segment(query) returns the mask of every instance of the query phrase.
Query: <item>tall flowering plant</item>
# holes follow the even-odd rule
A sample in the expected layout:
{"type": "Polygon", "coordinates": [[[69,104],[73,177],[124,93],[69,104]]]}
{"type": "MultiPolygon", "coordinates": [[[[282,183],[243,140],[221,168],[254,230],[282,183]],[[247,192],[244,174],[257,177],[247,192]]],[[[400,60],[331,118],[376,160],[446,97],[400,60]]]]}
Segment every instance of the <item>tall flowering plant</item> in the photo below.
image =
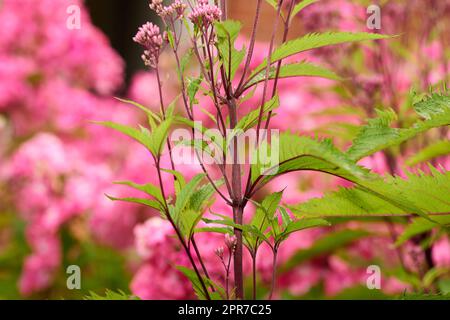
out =
{"type": "Polygon", "coordinates": [[[149,22],[140,28],[133,40],[144,47],[143,62],[156,73],[160,111],[155,112],[133,101],[121,100],[138,108],[147,115],[147,123],[136,128],[112,122],[98,123],[127,135],[144,146],[148,151],[157,173],[157,184],[118,183],[146,194],[146,198],[120,198],[109,196],[112,200],[136,203],[156,209],[175,232],[177,241],[186,255],[187,264],[177,267],[191,282],[197,297],[204,299],[231,299],[256,298],[258,284],[256,270],[258,253],[264,243],[272,252],[272,286],[266,298],[272,298],[277,275],[277,259],[280,246],[294,233],[307,229],[327,226],[341,218],[369,217],[377,219],[392,215],[401,218],[416,215],[436,227],[442,226],[449,210],[448,202],[444,201],[450,180],[450,174],[433,169],[431,174],[410,175],[407,180],[391,176],[381,177],[358,163],[363,159],[385,149],[396,146],[424,132],[450,124],[450,99],[446,92],[412,96],[412,103],[419,119],[409,127],[393,128],[390,119],[395,116],[392,111],[379,111],[377,116],[362,127],[349,148],[342,152],[328,139],[313,138],[293,131],[279,132],[270,125],[278,112],[282,113],[283,102],[279,97],[279,79],[298,77],[316,77],[340,81],[339,76],[327,68],[296,58],[301,54],[311,50],[343,44],[372,40],[386,41],[390,36],[373,33],[330,32],[310,34],[288,41],[292,18],[316,1],[268,1],[276,10],[276,18],[264,60],[256,65],[253,60],[262,2],[258,0],[250,40],[239,49],[237,43],[242,23],[227,19],[226,1],[175,1],[167,6],[160,0],[152,0],[149,7],[161,18],[163,29],[149,22]],[[296,205],[286,205],[283,200],[283,189],[260,198],[260,190],[283,174],[311,171],[335,176],[350,182],[351,187],[296,205]],[[205,234],[224,234],[226,249],[217,247],[216,254],[223,266],[224,282],[214,281],[195,238],[205,234]],[[171,103],[166,103],[160,69],[160,54],[167,47],[175,61],[180,88],[179,96],[171,103]],[[252,267],[252,294],[246,294],[244,287],[244,249],[250,254],[252,267]],[[202,173],[188,179],[180,169],[186,165],[198,165],[202,173]],[[218,212],[212,205],[217,196],[227,205],[218,212]],[[212,103],[213,110],[206,110],[200,101],[201,94],[212,103]],[[199,71],[191,75],[187,69],[194,60],[199,71]],[[251,109],[242,106],[250,99],[257,102],[251,109]],[[176,112],[177,104],[182,106],[184,116],[176,112]],[[280,43],[276,40],[280,29],[283,36],[280,43]],[[431,195],[425,190],[430,188],[437,191],[431,195]],[[256,208],[251,215],[249,207],[256,208]],[[188,50],[182,49],[186,42],[188,50]]]}

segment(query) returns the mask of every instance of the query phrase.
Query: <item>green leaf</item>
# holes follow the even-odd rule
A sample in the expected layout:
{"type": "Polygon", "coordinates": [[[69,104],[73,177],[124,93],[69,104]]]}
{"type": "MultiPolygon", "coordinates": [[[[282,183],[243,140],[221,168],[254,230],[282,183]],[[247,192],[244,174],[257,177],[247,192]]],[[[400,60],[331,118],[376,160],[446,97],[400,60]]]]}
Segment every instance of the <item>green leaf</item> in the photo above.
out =
{"type": "Polygon", "coordinates": [[[177,197],[174,210],[175,210],[175,214],[177,215],[183,211],[187,206],[193,195],[195,194],[197,186],[198,186],[205,176],[205,174],[198,174],[182,188],[177,196],[177,197]]]}
{"type": "MultiPolygon", "coordinates": [[[[334,80],[343,80],[332,71],[320,66],[315,65],[305,61],[298,63],[288,64],[281,66],[278,78],[305,77],[317,77],[334,80]]],[[[247,89],[261,82],[265,81],[266,75],[266,71],[264,70],[257,74],[249,81],[245,87],[247,89]]],[[[277,68],[272,66],[269,75],[269,79],[271,80],[276,78],[277,72],[276,74],[277,68]]]]}
{"type": "Polygon", "coordinates": [[[427,162],[436,158],[443,156],[450,155],[450,141],[446,140],[440,140],[431,144],[419,151],[417,153],[406,160],[406,164],[409,166],[414,166],[421,163],[427,162]]]}
{"type": "MultiPolygon", "coordinates": [[[[413,96],[414,101],[413,105],[416,112],[426,120],[430,120],[438,116],[442,116],[448,113],[450,108],[450,99],[449,92],[447,91],[442,93],[438,92],[435,92],[428,95],[422,96],[417,95],[413,96]]],[[[448,114],[446,118],[448,119],[448,114]]]]}
{"type": "MultiPolygon", "coordinates": [[[[211,202],[215,193],[215,189],[213,185],[209,182],[208,183],[201,187],[193,193],[190,199],[189,204],[189,208],[195,211],[204,211],[209,202],[211,202]]],[[[214,181],[214,184],[218,187],[222,186],[224,182],[224,179],[220,179],[222,180],[214,181]]]]}
{"type": "MultiPolygon", "coordinates": [[[[260,111],[258,107],[256,109],[248,113],[247,115],[243,116],[236,126],[235,132],[241,130],[245,132],[256,125],[257,125],[258,120],[260,111]]],[[[274,110],[278,108],[280,104],[279,96],[275,95],[270,101],[266,102],[263,108],[263,116],[269,112],[274,110]]],[[[233,136],[233,134],[230,135],[233,136]]],[[[231,140],[231,138],[228,139],[231,140]]]]}
{"type": "Polygon", "coordinates": [[[202,228],[198,228],[194,230],[196,234],[197,233],[212,233],[227,234],[231,234],[233,229],[232,228],[222,227],[204,227],[202,228]]]}
{"type": "Polygon", "coordinates": [[[189,65],[190,64],[194,51],[193,53],[193,49],[189,49],[189,51],[184,55],[183,56],[180,62],[180,68],[181,68],[180,72],[180,76],[184,74],[186,69],[189,65]]]}
{"type": "Polygon", "coordinates": [[[240,65],[245,57],[246,53],[246,49],[244,48],[240,50],[235,50],[235,42],[238,36],[242,26],[241,22],[230,20],[221,22],[217,22],[215,25],[218,39],[217,46],[219,52],[223,63],[224,68],[227,74],[232,81],[240,65]]]}
{"type": "Polygon", "coordinates": [[[291,20],[294,19],[297,14],[307,7],[319,1],[320,0],[304,0],[297,4],[296,4],[292,12],[290,21],[291,20]]]}
{"type": "Polygon", "coordinates": [[[157,210],[161,212],[162,212],[162,208],[159,202],[153,200],[138,198],[128,197],[130,198],[118,198],[107,195],[106,195],[110,200],[115,201],[119,201],[131,203],[140,204],[157,210]]]}
{"type": "MultiPolygon", "coordinates": [[[[432,230],[440,226],[435,223],[422,218],[415,218],[412,223],[409,224],[398,238],[395,244],[397,247],[405,243],[410,239],[418,235],[432,230]]],[[[448,216],[437,216],[432,218],[443,226],[447,226],[447,229],[450,225],[450,212],[448,216]]]]}
{"type": "Polygon", "coordinates": [[[203,211],[195,211],[190,209],[186,209],[179,215],[179,219],[177,219],[176,223],[184,237],[189,241],[194,233],[195,230],[194,230],[200,221],[203,215],[203,211]]]}
{"type": "Polygon", "coordinates": [[[265,0],[267,4],[268,3],[271,6],[276,10],[278,7],[278,1],[276,0],[265,0]]]}
{"type": "Polygon", "coordinates": [[[188,144],[198,148],[203,151],[205,147],[209,142],[212,142],[219,152],[223,152],[225,144],[225,142],[222,136],[218,136],[214,134],[215,132],[202,125],[199,121],[194,121],[181,117],[175,117],[177,123],[183,124],[188,126],[196,131],[195,133],[200,133],[203,140],[197,139],[193,142],[188,144]]]}
{"type": "Polygon", "coordinates": [[[259,183],[263,185],[274,179],[276,176],[293,171],[319,171],[341,177],[351,181],[357,181],[371,177],[366,169],[361,167],[356,164],[334,146],[330,140],[320,140],[314,139],[304,136],[299,136],[288,132],[280,135],[279,140],[279,150],[273,149],[273,143],[270,151],[271,155],[265,156],[263,147],[262,151],[258,150],[256,163],[252,165],[252,181],[254,182],[259,179],[259,183]],[[272,153],[275,155],[279,154],[277,165],[275,169],[267,168],[270,161],[272,153]]]}
{"type": "Polygon", "coordinates": [[[199,77],[194,79],[188,78],[187,93],[189,98],[189,102],[191,107],[196,104],[198,104],[198,99],[197,101],[196,96],[201,86],[202,80],[203,82],[203,77],[201,76],[199,77]]]}
{"type": "Polygon", "coordinates": [[[365,285],[357,285],[357,286],[346,288],[341,291],[337,294],[329,298],[335,300],[368,300],[375,301],[384,300],[388,300],[391,298],[387,294],[380,290],[376,290],[370,289],[365,285]]]}
{"type": "Polygon", "coordinates": [[[88,296],[85,296],[84,300],[108,300],[112,301],[117,300],[139,300],[139,298],[130,294],[128,294],[122,291],[123,290],[118,290],[117,292],[111,291],[113,290],[106,289],[105,291],[105,295],[100,295],[94,292],[90,291],[88,296]]]}
{"type": "Polygon", "coordinates": [[[175,190],[177,196],[181,190],[186,186],[186,181],[183,175],[179,171],[167,169],[160,169],[164,172],[166,172],[174,176],[175,178],[174,185],[175,183],[175,190]]]}
{"type": "Polygon", "coordinates": [[[112,122],[93,122],[96,124],[104,126],[113,129],[122,133],[133,139],[141,144],[147,148],[153,155],[154,148],[151,140],[148,135],[144,132],[131,127],[119,124],[112,122]]]}
{"type": "Polygon", "coordinates": [[[342,188],[335,192],[325,194],[323,198],[316,199],[312,199],[304,203],[289,207],[297,216],[306,217],[366,217],[389,216],[402,216],[414,214],[419,214],[429,220],[428,215],[443,214],[450,213],[450,202],[448,199],[448,193],[450,189],[450,172],[441,173],[433,169],[433,175],[427,175],[423,174],[415,175],[410,174],[407,179],[396,177],[387,176],[384,180],[380,179],[368,182],[364,182],[362,186],[357,186],[353,188],[342,188]],[[376,191],[374,193],[368,192],[368,189],[376,191]]]}
{"type": "Polygon", "coordinates": [[[426,120],[419,121],[408,128],[391,128],[391,123],[396,119],[396,115],[392,110],[384,111],[378,111],[378,118],[370,120],[367,125],[362,128],[353,142],[352,146],[348,149],[347,154],[351,159],[358,160],[392,146],[396,146],[422,133],[434,128],[450,125],[450,98],[447,93],[443,94],[435,93],[420,100],[414,104],[415,111],[426,120]]]}
{"type": "Polygon", "coordinates": [[[161,123],[149,136],[153,150],[153,151],[156,157],[157,156],[161,155],[162,151],[163,148],[167,141],[168,136],[172,125],[172,118],[167,118],[167,119],[161,122],[161,123]]]}
{"type": "MultiPolygon", "coordinates": [[[[314,49],[333,45],[370,40],[385,39],[391,37],[389,36],[372,33],[360,33],[338,32],[329,32],[325,33],[312,33],[291,41],[289,41],[283,44],[274,51],[271,57],[271,64],[296,54],[314,49]]],[[[251,77],[263,70],[267,67],[267,59],[252,72],[251,77]]]]}
{"type": "Polygon", "coordinates": [[[280,214],[281,212],[282,224],[283,228],[286,229],[289,224],[293,221],[286,209],[286,208],[283,207],[281,205],[279,208],[280,214]]]}
{"type": "MultiPolygon", "coordinates": [[[[197,188],[201,180],[206,176],[203,174],[199,174],[192,179],[186,186],[179,191],[174,207],[170,207],[170,213],[175,223],[179,228],[183,235],[188,240],[190,239],[194,231],[194,229],[203,216],[203,211],[194,210],[188,206],[190,203],[197,207],[202,205],[198,203],[199,199],[193,200],[192,199],[197,192],[197,188]]],[[[203,200],[202,196],[199,197],[203,200]]]]}
{"type": "MultiPolygon", "coordinates": [[[[147,148],[151,152],[154,157],[158,157],[161,154],[163,146],[167,140],[168,135],[171,127],[172,122],[172,118],[168,118],[164,120],[158,125],[152,122],[153,132],[150,132],[147,128],[140,126],[140,131],[132,127],[112,122],[94,122],[94,123],[113,129],[122,133],[128,136],[141,144],[147,148]]],[[[149,116],[149,120],[153,117],[149,116]]]]}
{"type": "Polygon", "coordinates": [[[415,293],[407,293],[409,294],[404,294],[397,299],[401,300],[450,300],[450,294],[433,294],[415,293]]]}
{"type": "Polygon", "coordinates": [[[362,127],[353,142],[352,146],[348,149],[347,154],[351,159],[357,160],[381,150],[388,146],[390,141],[395,141],[399,136],[399,130],[395,128],[390,127],[391,123],[397,119],[397,116],[393,110],[390,109],[386,111],[376,110],[378,117],[374,119],[369,120],[367,125],[362,127]]]}
{"type": "Polygon", "coordinates": [[[192,270],[188,268],[181,266],[176,266],[176,270],[177,269],[184,275],[188,278],[192,285],[194,291],[197,296],[200,300],[206,300],[207,298],[200,281],[196,273],[192,270]]]}
{"type": "Polygon", "coordinates": [[[283,232],[281,236],[284,238],[293,233],[307,229],[326,226],[330,226],[331,224],[327,221],[323,219],[301,219],[303,220],[299,220],[293,221],[287,225],[286,229],[283,232]]]}
{"type": "MultiPolygon", "coordinates": [[[[278,208],[282,198],[283,191],[279,192],[272,193],[265,197],[261,204],[257,204],[257,208],[255,213],[251,221],[250,225],[257,229],[262,233],[265,233],[269,226],[272,226],[272,229],[278,227],[275,214],[278,208]]],[[[265,237],[262,239],[255,235],[249,237],[248,241],[251,248],[256,249],[260,245],[262,241],[265,237]]],[[[274,229],[272,232],[276,233],[279,231],[274,229]]]]}
{"type": "Polygon", "coordinates": [[[148,108],[134,101],[120,98],[116,97],[115,99],[123,103],[131,105],[138,108],[139,109],[145,113],[152,119],[156,121],[161,122],[161,118],[154,112],[148,108]]]}
{"type": "Polygon", "coordinates": [[[128,186],[137,190],[145,193],[153,197],[158,201],[161,203],[164,203],[164,201],[160,188],[152,184],[148,184],[142,185],[127,181],[124,181],[120,182],[116,182],[115,184],[128,186]]]}

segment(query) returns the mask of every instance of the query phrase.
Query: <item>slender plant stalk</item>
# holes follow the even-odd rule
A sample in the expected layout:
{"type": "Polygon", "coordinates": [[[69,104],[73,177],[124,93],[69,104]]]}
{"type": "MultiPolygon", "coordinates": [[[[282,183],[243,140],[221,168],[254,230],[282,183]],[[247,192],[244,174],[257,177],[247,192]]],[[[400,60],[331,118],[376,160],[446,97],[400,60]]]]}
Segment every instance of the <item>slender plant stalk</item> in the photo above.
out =
{"type": "Polygon", "coordinates": [[[230,272],[231,260],[233,256],[233,253],[231,249],[229,248],[228,247],[229,252],[228,259],[227,263],[225,267],[226,271],[225,285],[226,289],[226,297],[228,301],[230,299],[229,288],[230,272]]]}
{"type": "Polygon", "coordinates": [[[271,287],[268,299],[271,300],[272,300],[273,294],[275,289],[276,281],[276,273],[277,263],[278,249],[275,247],[273,251],[273,255],[272,270],[272,274],[271,287]]]}
{"type": "Polygon", "coordinates": [[[255,252],[252,256],[252,296],[253,300],[256,300],[256,288],[257,284],[256,283],[256,258],[257,252],[255,252]]]}
{"type": "MultiPolygon", "coordinates": [[[[233,219],[236,224],[242,225],[243,221],[242,191],[241,166],[238,162],[238,151],[239,153],[237,137],[233,137],[233,153],[232,176],[232,188],[233,192],[232,197],[233,219]]],[[[243,244],[242,231],[236,228],[235,227],[234,232],[237,239],[237,245],[234,254],[234,276],[236,291],[236,295],[238,299],[244,299],[243,272],[243,244]]],[[[232,98],[228,102],[230,117],[230,129],[234,129],[238,122],[236,101],[232,98]]]]}

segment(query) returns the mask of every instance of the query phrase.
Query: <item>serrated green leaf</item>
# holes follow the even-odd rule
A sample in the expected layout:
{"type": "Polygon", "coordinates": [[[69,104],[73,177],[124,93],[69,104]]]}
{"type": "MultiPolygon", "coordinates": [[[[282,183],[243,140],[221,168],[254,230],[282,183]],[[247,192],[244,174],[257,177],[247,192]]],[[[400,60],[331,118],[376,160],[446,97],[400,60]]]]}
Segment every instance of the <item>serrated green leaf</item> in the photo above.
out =
{"type": "Polygon", "coordinates": [[[93,122],[96,124],[104,126],[115,130],[124,134],[143,145],[145,147],[154,154],[154,147],[150,138],[149,140],[149,136],[144,133],[144,132],[131,127],[119,124],[112,122],[93,122]]]}
{"type": "Polygon", "coordinates": [[[177,196],[177,197],[174,210],[176,215],[180,214],[187,206],[192,197],[195,193],[198,186],[205,176],[205,174],[199,174],[194,177],[182,188],[177,196]]]}
{"type": "Polygon", "coordinates": [[[160,188],[152,184],[148,184],[142,185],[127,181],[120,181],[122,182],[117,182],[114,184],[123,185],[124,185],[132,188],[145,193],[153,197],[162,204],[164,201],[160,188]]]}
{"type": "Polygon", "coordinates": [[[382,150],[390,147],[399,145],[406,141],[411,139],[418,135],[431,129],[450,125],[450,98],[447,93],[443,94],[434,93],[430,96],[427,96],[413,105],[417,113],[426,120],[417,122],[408,128],[391,128],[391,123],[396,119],[396,115],[392,110],[388,111],[378,111],[378,118],[370,120],[366,126],[362,127],[359,133],[353,142],[352,146],[348,149],[347,154],[351,159],[358,160],[382,150]]]}
{"type": "Polygon", "coordinates": [[[450,141],[446,140],[439,140],[439,141],[432,143],[415,154],[407,159],[405,163],[409,166],[414,166],[421,163],[427,162],[436,158],[443,156],[450,155],[450,141]]]}
{"type": "Polygon", "coordinates": [[[295,5],[291,15],[291,22],[294,17],[304,9],[309,6],[319,1],[320,0],[304,0],[299,3],[295,5]]]}
{"type": "Polygon", "coordinates": [[[175,178],[174,185],[175,183],[175,192],[177,196],[181,190],[186,186],[186,181],[184,177],[180,172],[175,170],[165,169],[162,168],[161,171],[168,173],[174,176],[175,178]]]}
{"type": "Polygon", "coordinates": [[[303,220],[298,220],[290,222],[285,229],[282,234],[282,237],[286,237],[292,233],[300,231],[307,229],[326,226],[330,226],[329,222],[323,219],[301,219],[303,220]]]}
{"type": "Polygon", "coordinates": [[[316,199],[312,199],[304,203],[289,207],[297,216],[304,217],[365,217],[388,216],[402,216],[414,214],[419,214],[426,218],[430,215],[450,213],[450,202],[448,199],[448,193],[450,189],[450,172],[440,173],[434,170],[432,175],[409,175],[407,179],[387,176],[385,179],[380,179],[372,181],[366,185],[369,189],[377,191],[374,193],[369,193],[365,187],[357,186],[353,188],[342,188],[338,191],[325,194],[324,198],[316,199]]]}
{"type": "Polygon", "coordinates": [[[394,245],[399,246],[405,243],[410,239],[418,235],[432,230],[441,226],[445,226],[450,227],[450,212],[448,216],[437,216],[432,218],[441,224],[439,225],[426,219],[420,218],[415,218],[412,223],[410,223],[400,235],[394,245]]]}
{"type": "Polygon", "coordinates": [[[177,268],[182,274],[188,278],[191,283],[195,293],[200,300],[206,300],[207,298],[206,294],[204,291],[198,276],[197,275],[194,271],[190,269],[183,266],[176,266],[176,270],[177,268]]]}
{"type": "Polygon", "coordinates": [[[130,294],[128,294],[121,290],[118,290],[117,292],[107,289],[106,288],[105,295],[100,295],[92,291],[89,292],[89,295],[84,297],[85,300],[107,300],[111,301],[118,300],[139,300],[139,298],[130,294]]]}
{"type": "MultiPolygon", "coordinates": [[[[260,111],[259,108],[255,108],[257,109],[251,111],[247,115],[243,116],[236,126],[235,131],[237,131],[241,130],[245,132],[256,125],[258,120],[260,111]]],[[[268,112],[273,111],[279,107],[280,103],[279,96],[275,95],[270,101],[266,102],[263,108],[263,118],[268,112]]],[[[228,139],[229,141],[233,138],[229,137],[228,139]]],[[[233,134],[230,135],[233,136],[233,134]]]]}
{"type": "Polygon", "coordinates": [[[161,212],[162,212],[162,208],[159,202],[153,200],[138,198],[131,197],[125,198],[119,198],[106,195],[110,200],[115,201],[119,201],[131,203],[139,204],[152,208],[161,212]]]}
{"type": "MultiPolygon", "coordinates": [[[[370,40],[385,39],[391,37],[389,36],[372,33],[360,33],[338,32],[329,32],[325,33],[312,33],[297,39],[289,41],[283,44],[274,51],[271,57],[271,64],[296,54],[314,49],[333,45],[370,40]]],[[[263,70],[267,67],[267,58],[263,63],[256,67],[250,76],[251,77],[263,70]]]]}
{"type": "MultiPolygon", "coordinates": [[[[320,140],[314,139],[304,136],[299,136],[288,132],[280,135],[278,152],[279,156],[278,160],[279,166],[274,170],[268,169],[264,159],[265,154],[258,150],[257,157],[258,162],[252,166],[252,182],[258,180],[262,186],[275,178],[275,177],[288,172],[297,171],[318,171],[338,176],[351,181],[357,181],[371,177],[367,170],[357,165],[342,152],[335,147],[330,140],[320,140]],[[267,175],[262,176],[266,169],[267,175]]],[[[270,152],[277,152],[272,149],[270,152]]],[[[270,160],[270,154],[267,158],[270,160]]]]}
{"type": "Polygon", "coordinates": [[[218,22],[215,24],[218,40],[217,45],[223,64],[225,70],[227,74],[232,81],[240,65],[245,57],[246,53],[246,49],[236,50],[235,46],[235,42],[238,36],[241,29],[242,25],[239,21],[227,20],[228,21],[218,22]]]}
{"type": "Polygon", "coordinates": [[[187,91],[189,102],[191,107],[196,104],[198,103],[198,100],[196,98],[196,96],[199,90],[200,90],[201,84],[203,80],[203,77],[197,77],[199,78],[192,79],[188,78],[187,91]]]}

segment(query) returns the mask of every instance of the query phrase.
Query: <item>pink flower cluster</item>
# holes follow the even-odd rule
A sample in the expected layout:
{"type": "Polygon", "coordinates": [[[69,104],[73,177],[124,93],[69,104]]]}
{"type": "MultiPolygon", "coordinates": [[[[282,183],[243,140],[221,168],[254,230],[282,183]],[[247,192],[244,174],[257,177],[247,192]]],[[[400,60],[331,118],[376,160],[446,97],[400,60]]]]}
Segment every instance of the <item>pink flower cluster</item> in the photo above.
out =
{"type": "Polygon", "coordinates": [[[194,7],[192,11],[189,15],[189,18],[193,23],[206,29],[207,28],[216,21],[220,19],[222,12],[220,8],[215,5],[209,4],[209,0],[198,0],[197,6],[194,7]]]}
{"type": "Polygon", "coordinates": [[[1,3],[0,18],[0,123],[0,183],[7,185],[18,215],[27,222],[26,239],[33,253],[25,260],[19,285],[21,293],[28,295],[49,287],[60,267],[62,259],[60,240],[60,229],[85,214],[90,213],[86,220],[96,239],[119,248],[129,247],[133,242],[133,230],[142,211],[135,206],[112,202],[104,197],[105,193],[125,196],[124,191],[110,185],[113,180],[145,179],[141,172],[151,172],[152,166],[148,163],[146,154],[136,145],[130,145],[108,130],[89,123],[90,120],[109,120],[132,123],[137,121],[136,112],[109,97],[122,86],[124,65],[121,59],[111,48],[106,37],[92,25],[81,0],[71,1],[81,8],[81,29],[67,29],[67,0],[6,0],[1,3]],[[136,155],[128,159],[127,154],[136,155]]]}
{"type": "Polygon", "coordinates": [[[185,11],[187,7],[188,6],[181,1],[182,0],[177,0],[168,6],[164,6],[163,1],[164,0],[151,0],[149,5],[150,9],[151,9],[156,12],[157,15],[164,19],[168,17],[173,17],[171,16],[176,15],[175,19],[183,17],[185,11]]]}
{"type": "Polygon", "coordinates": [[[133,40],[141,45],[145,48],[144,55],[143,53],[142,58],[145,64],[146,65],[153,68],[156,68],[159,60],[160,51],[163,43],[163,39],[161,35],[159,27],[152,23],[148,22],[141,27],[140,27],[138,32],[133,40]]]}

